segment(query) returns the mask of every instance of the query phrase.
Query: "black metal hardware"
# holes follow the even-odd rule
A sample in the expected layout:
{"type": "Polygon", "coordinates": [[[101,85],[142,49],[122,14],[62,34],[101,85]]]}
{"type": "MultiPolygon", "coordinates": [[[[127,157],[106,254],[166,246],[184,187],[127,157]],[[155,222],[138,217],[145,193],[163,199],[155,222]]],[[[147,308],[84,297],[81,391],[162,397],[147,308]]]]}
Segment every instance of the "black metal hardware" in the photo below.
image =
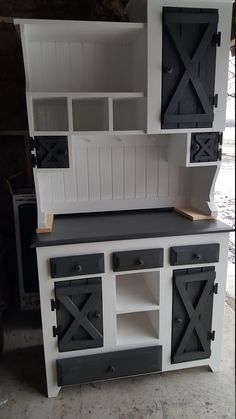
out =
{"type": "Polygon", "coordinates": [[[215,331],[211,331],[213,332],[209,332],[208,335],[208,340],[210,341],[214,341],[215,339],[215,331]]]}
{"type": "Polygon", "coordinates": [[[213,288],[213,292],[214,294],[218,294],[218,283],[216,283],[213,288]]]}
{"type": "Polygon", "coordinates": [[[178,318],[174,321],[178,324],[182,324],[183,322],[184,321],[180,318],[178,318]]]}
{"type": "Polygon", "coordinates": [[[213,105],[216,109],[218,106],[218,94],[215,94],[213,98],[213,105]]]}
{"type": "Polygon", "coordinates": [[[76,272],[81,272],[82,270],[82,266],[80,265],[75,265],[74,270],[76,272]]]}
{"type": "Polygon", "coordinates": [[[218,160],[221,161],[222,159],[222,149],[219,149],[218,154],[218,160]]]}
{"type": "Polygon", "coordinates": [[[101,318],[101,313],[97,312],[95,312],[93,316],[94,318],[99,319],[101,318]]]}
{"type": "Polygon", "coordinates": [[[166,69],[166,73],[171,74],[173,73],[173,68],[171,67],[167,67],[166,69]]]}
{"type": "Polygon", "coordinates": [[[68,140],[66,136],[38,136],[34,138],[34,141],[31,141],[31,154],[34,153],[35,155],[35,159],[37,167],[42,169],[45,168],[69,168],[68,144],[68,140]]]}
{"type": "Polygon", "coordinates": [[[51,299],[51,309],[52,311],[57,310],[61,309],[60,308],[60,306],[59,301],[51,299]]]}
{"type": "Polygon", "coordinates": [[[108,371],[113,373],[117,370],[116,369],[115,367],[111,365],[110,367],[109,365],[108,371]]]}
{"type": "Polygon", "coordinates": [[[144,261],[142,259],[138,259],[137,262],[137,263],[139,266],[143,266],[144,265],[144,261]]]}
{"type": "Polygon", "coordinates": [[[219,47],[221,46],[221,32],[217,32],[219,33],[214,33],[213,36],[213,45],[215,45],[219,47]]]}
{"type": "Polygon", "coordinates": [[[53,337],[57,337],[58,336],[59,338],[61,331],[61,330],[60,326],[56,327],[57,326],[53,326],[52,330],[53,328],[53,337]]]}
{"type": "Polygon", "coordinates": [[[221,145],[222,147],[223,143],[223,133],[221,132],[219,133],[218,134],[218,139],[219,145],[221,145]]]}
{"type": "Polygon", "coordinates": [[[194,254],[193,257],[194,260],[198,260],[198,261],[202,259],[202,258],[201,254],[194,254]]]}

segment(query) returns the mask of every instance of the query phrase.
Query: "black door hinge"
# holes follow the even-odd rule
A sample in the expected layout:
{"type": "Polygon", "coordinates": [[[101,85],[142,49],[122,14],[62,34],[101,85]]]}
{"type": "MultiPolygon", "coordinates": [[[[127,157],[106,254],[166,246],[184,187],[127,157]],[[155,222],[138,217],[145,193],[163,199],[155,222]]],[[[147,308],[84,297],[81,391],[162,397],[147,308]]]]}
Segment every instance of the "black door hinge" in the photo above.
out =
{"type": "Polygon", "coordinates": [[[36,145],[35,140],[33,137],[30,137],[30,143],[31,159],[31,163],[33,168],[37,167],[36,149],[36,145]]]}
{"type": "Polygon", "coordinates": [[[61,331],[61,330],[60,326],[56,327],[57,326],[53,326],[52,330],[53,328],[53,337],[59,336],[61,331]]]}
{"type": "Polygon", "coordinates": [[[214,341],[215,339],[215,331],[211,331],[213,332],[208,332],[208,340],[214,341]]]}
{"type": "Polygon", "coordinates": [[[221,147],[218,151],[218,160],[221,161],[222,159],[222,151],[221,147]]]}
{"type": "Polygon", "coordinates": [[[218,141],[219,145],[221,145],[222,147],[223,143],[223,134],[221,131],[218,135],[218,141]]]}
{"type": "Polygon", "coordinates": [[[216,109],[218,106],[218,94],[215,94],[213,98],[213,105],[216,109]]]}
{"type": "Polygon", "coordinates": [[[61,309],[60,308],[60,304],[59,301],[51,299],[51,309],[52,311],[57,310],[61,309]]]}
{"type": "Polygon", "coordinates": [[[213,292],[214,294],[218,294],[218,283],[216,283],[213,287],[213,292]]]}
{"type": "Polygon", "coordinates": [[[213,37],[213,41],[214,45],[218,46],[219,48],[221,45],[221,32],[217,32],[219,33],[214,33],[213,37]]]}

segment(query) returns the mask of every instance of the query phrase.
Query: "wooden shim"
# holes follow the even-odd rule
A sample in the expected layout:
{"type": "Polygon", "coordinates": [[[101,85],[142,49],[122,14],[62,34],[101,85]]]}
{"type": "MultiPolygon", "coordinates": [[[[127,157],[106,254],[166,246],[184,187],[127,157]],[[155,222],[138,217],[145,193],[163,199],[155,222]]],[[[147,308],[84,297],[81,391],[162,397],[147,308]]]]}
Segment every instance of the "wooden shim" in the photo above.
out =
{"type": "Polygon", "coordinates": [[[37,234],[51,233],[52,232],[54,216],[53,214],[46,214],[45,221],[45,226],[43,227],[37,228],[36,231],[37,234]]]}
{"type": "Polygon", "coordinates": [[[180,214],[193,221],[206,220],[213,220],[217,218],[210,215],[207,215],[200,212],[195,209],[191,208],[174,208],[175,211],[180,214]]]}
{"type": "Polygon", "coordinates": [[[0,16],[0,23],[8,23],[13,24],[14,20],[12,17],[8,17],[0,16]]]}

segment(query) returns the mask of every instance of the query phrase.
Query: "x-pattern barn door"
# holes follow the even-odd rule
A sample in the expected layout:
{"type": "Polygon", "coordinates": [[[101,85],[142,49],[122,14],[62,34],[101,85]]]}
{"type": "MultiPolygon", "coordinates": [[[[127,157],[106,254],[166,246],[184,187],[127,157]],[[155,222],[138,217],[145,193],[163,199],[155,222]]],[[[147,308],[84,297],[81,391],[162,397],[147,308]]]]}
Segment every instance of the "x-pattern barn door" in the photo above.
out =
{"type": "Polygon", "coordinates": [[[200,359],[209,358],[211,354],[210,342],[214,336],[211,330],[212,318],[213,298],[214,292],[216,293],[217,287],[213,286],[216,274],[214,268],[196,268],[185,270],[178,270],[174,271],[173,286],[173,303],[172,326],[172,363],[176,363],[200,359]]]}
{"type": "Polygon", "coordinates": [[[56,309],[57,319],[57,329],[59,351],[64,351],[84,349],[103,346],[103,328],[102,305],[102,293],[101,278],[93,278],[84,280],[70,281],[55,283],[55,294],[56,298],[53,304],[53,308],[56,309]]]}
{"type": "Polygon", "coordinates": [[[163,9],[163,50],[162,97],[162,128],[170,129],[179,128],[189,128],[212,127],[214,117],[213,108],[216,103],[216,98],[214,94],[215,82],[216,45],[221,41],[217,32],[218,16],[218,11],[213,9],[170,8],[165,6],[163,9]]]}

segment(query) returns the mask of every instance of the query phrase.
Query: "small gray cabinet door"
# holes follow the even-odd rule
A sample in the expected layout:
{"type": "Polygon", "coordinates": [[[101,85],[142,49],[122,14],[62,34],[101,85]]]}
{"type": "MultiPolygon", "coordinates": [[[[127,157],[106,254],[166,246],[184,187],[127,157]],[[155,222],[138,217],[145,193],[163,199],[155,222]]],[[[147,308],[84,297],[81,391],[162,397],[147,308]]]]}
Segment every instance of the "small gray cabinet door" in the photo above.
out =
{"type": "Polygon", "coordinates": [[[91,278],[82,280],[68,281],[55,283],[55,297],[54,308],[56,309],[57,321],[58,346],[60,352],[98,347],[103,346],[103,322],[102,299],[102,289],[101,278],[91,278]]]}
{"type": "Polygon", "coordinates": [[[172,354],[171,363],[177,363],[202,359],[209,358],[211,354],[211,350],[212,330],[211,332],[214,287],[214,283],[216,275],[214,267],[208,267],[206,268],[197,268],[182,270],[178,270],[174,271],[173,280],[173,299],[172,322],[172,354]]]}

